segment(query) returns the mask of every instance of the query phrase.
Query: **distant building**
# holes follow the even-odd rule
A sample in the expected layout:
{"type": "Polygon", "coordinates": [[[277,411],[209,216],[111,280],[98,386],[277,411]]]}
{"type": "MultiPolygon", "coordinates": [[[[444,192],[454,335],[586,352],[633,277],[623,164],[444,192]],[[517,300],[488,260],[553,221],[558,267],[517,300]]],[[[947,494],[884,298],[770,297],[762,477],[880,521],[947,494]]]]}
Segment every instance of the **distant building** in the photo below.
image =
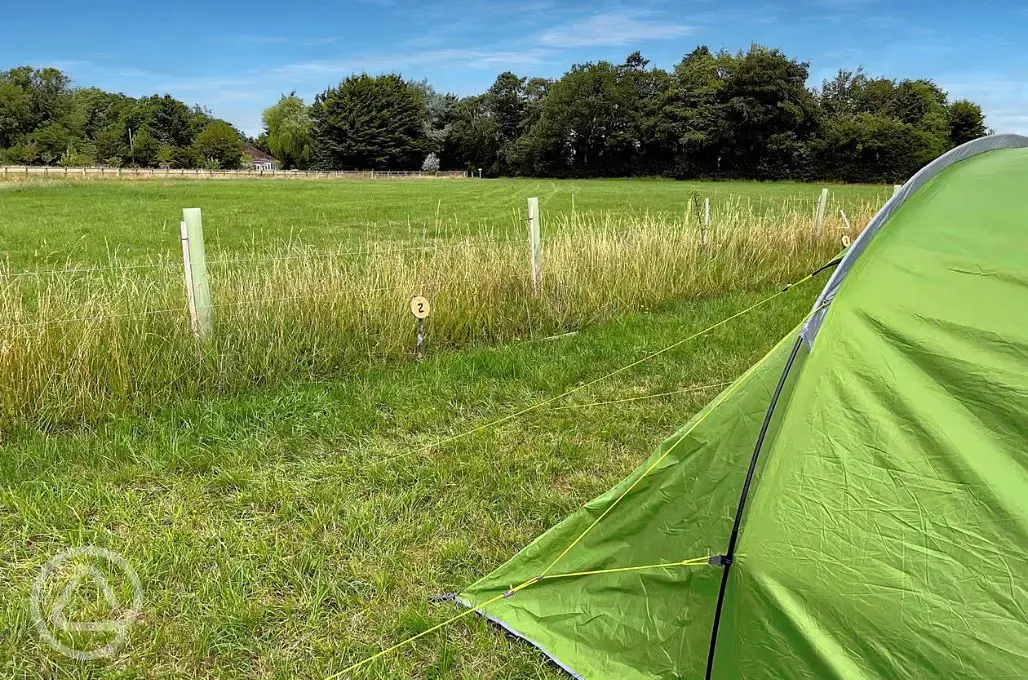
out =
{"type": "Polygon", "coordinates": [[[247,144],[244,154],[247,159],[250,166],[255,170],[261,170],[272,171],[281,168],[281,162],[264,152],[251,145],[247,144]]]}

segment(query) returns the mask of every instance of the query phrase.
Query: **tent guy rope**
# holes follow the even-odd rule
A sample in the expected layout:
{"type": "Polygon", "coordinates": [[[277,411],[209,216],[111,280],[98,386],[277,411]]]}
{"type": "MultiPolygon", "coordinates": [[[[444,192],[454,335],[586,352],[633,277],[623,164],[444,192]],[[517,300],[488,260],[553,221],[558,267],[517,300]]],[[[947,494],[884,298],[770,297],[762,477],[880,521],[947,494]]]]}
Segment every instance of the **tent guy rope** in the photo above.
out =
{"type": "Polygon", "coordinates": [[[554,403],[665,354],[691,341],[708,334],[716,329],[769,303],[793,289],[814,278],[823,271],[840,262],[838,258],[800,279],[747,307],[705,328],[648,355],[583,384],[552,397],[537,402],[515,412],[488,422],[482,425],[427,445],[415,451],[381,459],[374,464],[393,461],[413,455],[422,455],[440,447],[511,421],[545,406],[554,403]]]}
{"type": "Polygon", "coordinates": [[[713,564],[711,556],[683,560],[679,562],[644,565],[639,566],[547,575],[530,579],[514,587],[476,607],[470,608],[434,626],[358,662],[327,678],[326,680],[336,680],[392,652],[436,631],[446,627],[466,617],[479,612],[492,604],[510,597],[531,586],[547,580],[639,571],[704,566],[713,564]]]}
{"type": "MultiPolygon", "coordinates": [[[[538,575],[484,602],[362,660],[328,677],[327,680],[336,680],[430,634],[478,612],[531,586],[548,580],[650,570],[691,567],[721,564],[718,557],[707,556],[687,559],[679,562],[551,574],[549,572],[644,479],[666,459],[685,438],[743,382],[743,378],[760,366],[760,362],[752,367],[679,437],[676,442],[640,475],[618,498],[538,575]]],[[[506,422],[571,395],[668,352],[772,301],[796,287],[811,280],[840,261],[836,259],[756,303],[708,327],[653,353],[575,388],[468,431],[440,441],[417,452],[421,453],[506,422]]],[[[826,306],[826,302],[808,313],[808,317],[826,306]]]]}

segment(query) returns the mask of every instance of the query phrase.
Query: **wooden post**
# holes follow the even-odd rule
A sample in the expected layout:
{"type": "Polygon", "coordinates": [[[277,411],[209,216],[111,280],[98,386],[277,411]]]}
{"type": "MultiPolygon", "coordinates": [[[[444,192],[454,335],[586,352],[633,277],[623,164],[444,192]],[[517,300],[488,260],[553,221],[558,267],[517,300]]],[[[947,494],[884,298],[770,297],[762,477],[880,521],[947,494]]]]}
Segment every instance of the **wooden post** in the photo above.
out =
{"type": "Polygon", "coordinates": [[[708,196],[705,200],[704,209],[704,221],[701,233],[701,244],[704,248],[708,245],[711,220],[710,213],[710,199],[708,196]]]}
{"type": "Polygon", "coordinates": [[[199,208],[183,209],[184,239],[184,254],[188,252],[186,259],[192,298],[192,304],[195,308],[194,331],[201,338],[208,336],[212,328],[212,308],[209,284],[207,274],[201,211],[199,208]]]}
{"type": "Polygon", "coordinates": [[[817,204],[812,235],[815,239],[819,237],[822,231],[824,222],[826,206],[829,193],[828,188],[823,188],[817,204]]]}
{"type": "Polygon", "coordinates": [[[528,213],[530,244],[530,249],[533,291],[537,297],[541,291],[542,263],[542,259],[540,235],[540,223],[539,198],[528,198],[528,213]]]}

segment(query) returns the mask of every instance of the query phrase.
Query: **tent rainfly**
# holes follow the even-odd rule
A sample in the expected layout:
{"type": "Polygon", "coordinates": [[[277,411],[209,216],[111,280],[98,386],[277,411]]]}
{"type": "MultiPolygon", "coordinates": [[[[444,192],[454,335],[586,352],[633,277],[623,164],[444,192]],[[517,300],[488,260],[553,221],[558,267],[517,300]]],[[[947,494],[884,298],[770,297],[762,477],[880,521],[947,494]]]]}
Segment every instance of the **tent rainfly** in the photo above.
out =
{"type": "Polygon", "coordinates": [[[671,438],[625,480],[538,538],[518,555],[459,595],[458,600],[539,648],[571,675],[592,680],[636,680],[662,678],[831,680],[1028,677],[1028,137],[1001,135],[976,140],[947,153],[920,171],[891,199],[845,255],[806,321],[671,438]],[[546,580],[542,574],[613,571],[546,580]]]}

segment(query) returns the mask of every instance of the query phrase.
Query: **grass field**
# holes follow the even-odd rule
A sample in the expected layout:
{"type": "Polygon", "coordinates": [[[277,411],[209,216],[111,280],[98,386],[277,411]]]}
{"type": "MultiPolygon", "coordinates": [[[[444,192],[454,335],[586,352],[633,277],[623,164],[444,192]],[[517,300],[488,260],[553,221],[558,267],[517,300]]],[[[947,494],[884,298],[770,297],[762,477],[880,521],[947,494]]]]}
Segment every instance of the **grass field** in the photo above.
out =
{"type": "MultiPolygon", "coordinates": [[[[542,197],[547,234],[566,229],[567,245],[548,250],[570,273],[532,303],[519,264],[528,252],[461,247],[437,258],[387,265],[418,282],[425,266],[454,271],[461,294],[440,298],[440,327],[427,359],[418,364],[405,355],[302,354],[312,333],[327,347],[369,327],[329,333],[310,320],[326,312],[320,307],[261,309],[229,317],[237,351],[321,364],[246,373],[221,356],[223,344],[207,352],[205,369],[185,381],[235,375],[219,389],[169,387],[164,398],[131,402],[99,401],[86,419],[43,418],[46,408],[25,405],[57,383],[89,390],[124,366],[153,365],[161,383],[184,355],[146,354],[143,348],[179,331],[138,318],[11,336],[3,349],[8,381],[25,378],[19,404],[24,417],[6,420],[0,468],[0,672],[9,677],[83,678],[107,677],[258,678],[323,677],[454,614],[452,604],[429,604],[429,596],[458,590],[490,571],[585,501],[610,487],[804,317],[824,279],[808,283],[695,340],[560,402],[442,447],[432,444],[568,390],[674,343],[763,299],[837,250],[838,219],[824,238],[809,237],[809,218],[818,187],[795,185],[495,181],[491,182],[82,184],[0,188],[8,262],[7,308],[32,319],[34,295],[69,298],[93,313],[90,299],[126,305],[133,294],[155,301],[181,294],[181,282],[103,274],[19,288],[12,274],[34,268],[175,260],[180,208],[202,206],[211,250],[221,255],[350,249],[368,239],[461,241],[521,237],[522,226],[512,215],[530,194],[542,197]],[[114,658],[81,664],[53,652],[35,632],[28,605],[34,577],[49,558],[67,547],[89,545],[117,550],[138,570],[144,594],[143,614],[114,658]],[[690,192],[730,207],[706,250],[699,250],[690,192]],[[42,366],[28,368],[26,348],[59,347],[42,366]],[[491,313],[462,310],[481,298],[496,306],[491,313]],[[574,327],[576,334],[545,340],[545,332],[574,327]],[[69,372],[78,348],[93,358],[69,372]],[[571,300],[585,312],[570,313],[553,300],[571,300]],[[478,288],[467,273],[495,278],[478,288]],[[494,324],[496,333],[457,333],[494,324]],[[536,334],[521,332],[544,319],[536,334]],[[595,272],[618,265],[606,278],[595,272]]],[[[364,669],[357,678],[562,678],[537,652],[477,620],[468,620],[364,669]]],[[[310,277],[303,292],[329,281],[341,289],[393,259],[368,258],[357,268],[280,267],[259,286],[285,286],[298,275],[310,277]]],[[[888,194],[874,187],[838,187],[837,200],[856,221],[888,194]]],[[[403,294],[336,310],[367,317],[375,305],[397,305],[388,323],[407,324],[397,338],[412,334],[403,294]]],[[[244,293],[258,272],[220,280],[244,293]]],[[[102,612],[97,593],[86,593],[76,606],[102,612]]]]}
{"type": "MultiPolygon", "coordinates": [[[[699,183],[652,180],[599,180],[577,181],[502,180],[467,181],[457,180],[387,181],[326,182],[245,181],[233,182],[112,182],[0,184],[0,217],[4,230],[2,254],[14,269],[60,266],[68,262],[100,263],[115,255],[120,260],[143,260],[159,256],[179,257],[178,225],[183,207],[203,208],[207,245],[215,256],[250,251],[273,251],[285,246],[331,248],[363,241],[411,242],[426,239],[450,239],[458,235],[522,238],[524,226],[516,216],[524,216],[527,197],[540,197],[544,212],[544,228],[553,226],[547,218],[571,213],[638,216],[657,213],[681,215],[689,209],[689,198],[711,198],[714,221],[722,205],[741,200],[763,209],[777,210],[784,204],[806,215],[812,214],[820,187],[804,184],[737,182],[699,183]]],[[[855,215],[866,204],[880,205],[892,188],[840,184],[832,187],[831,217],[841,207],[855,215]]]]}

